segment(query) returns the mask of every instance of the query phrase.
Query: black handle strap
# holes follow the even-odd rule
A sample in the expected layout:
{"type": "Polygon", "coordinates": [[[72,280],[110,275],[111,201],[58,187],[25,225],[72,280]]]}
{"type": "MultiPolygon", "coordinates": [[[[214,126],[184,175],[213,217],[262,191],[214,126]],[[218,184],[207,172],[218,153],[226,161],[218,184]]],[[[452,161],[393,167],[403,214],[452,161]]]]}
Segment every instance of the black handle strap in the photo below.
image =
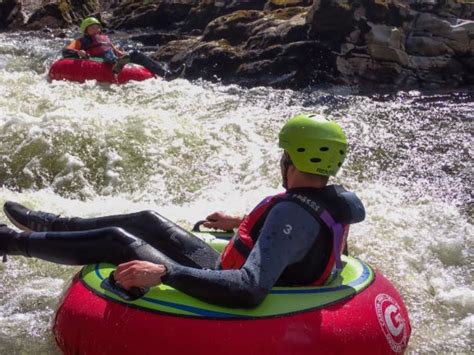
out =
{"type": "Polygon", "coordinates": [[[127,301],[133,301],[145,295],[149,290],[149,288],[131,287],[128,291],[118,285],[114,277],[114,272],[112,271],[109,275],[109,277],[103,280],[101,284],[101,287],[106,290],[122,298],[127,301]]]}

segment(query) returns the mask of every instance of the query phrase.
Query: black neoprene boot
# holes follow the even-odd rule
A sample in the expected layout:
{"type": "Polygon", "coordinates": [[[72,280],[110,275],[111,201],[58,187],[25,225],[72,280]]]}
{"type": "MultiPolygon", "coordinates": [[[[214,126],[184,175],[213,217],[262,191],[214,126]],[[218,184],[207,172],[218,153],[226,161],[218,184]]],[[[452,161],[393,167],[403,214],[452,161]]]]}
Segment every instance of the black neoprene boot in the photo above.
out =
{"type": "Polygon", "coordinates": [[[53,231],[53,225],[59,218],[60,216],[49,213],[38,211],[34,211],[27,208],[17,203],[11,201],[7,201],[4,205],[4,212],[6,215],[15,226],[23,230],[28,231],[53,231]]]}
{"type": "Polygon", "coordinates": [[[3,257],[3,260],[5,263],[7,255],[21,255],[28,256],[26,252],[26,240],[28,233],[20,233],[8,227],[4,224],[0,224],[0,257],[3,257]]]}

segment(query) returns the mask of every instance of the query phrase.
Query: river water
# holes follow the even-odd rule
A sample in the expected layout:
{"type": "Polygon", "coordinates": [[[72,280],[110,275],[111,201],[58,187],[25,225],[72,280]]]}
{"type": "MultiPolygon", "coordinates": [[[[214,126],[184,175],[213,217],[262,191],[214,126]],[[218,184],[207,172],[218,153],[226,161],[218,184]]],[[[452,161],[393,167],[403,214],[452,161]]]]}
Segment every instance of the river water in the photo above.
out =
{"type": "MultiPolygon", "coordinates": [[[[351,253],[365,260],[389,278],[400,291],[409,309],[413,331],[408,350],[416,353],[437,352],[472,353],[474,318],[472,173],[474,95],[472,91],[422,93],[417,91],[361,96],[349,87],[290,91],[260,87],[245,89],[237,86],[179,79],[169,82],[155,79],[121,86],[47,81],[46,71],[65,42],[59,39],[36,38],[23,34],[0,34],[0,201],[13,200],[34,208],[65,215],[90,216],[154,209],[187,227],[216,209],[242,215],[266,195],[280,191],[278,161],[280,152],[275,142],[279,129],[288,118],[301,111],[329,114],[343,126],[350,142],[349,158],[336,181],[355,191],[366,205],[367,217],[364,222],[353,226],[349,246],[351,253]]],[[[58,298],[70,278],[78,269],[20,257],[11,257],[8,263],[0,264],[0,354],[47,354],[56,352],[50,328],[58,298]]],[[[7,218],[0,211],[0,221],[7,218]]]]}

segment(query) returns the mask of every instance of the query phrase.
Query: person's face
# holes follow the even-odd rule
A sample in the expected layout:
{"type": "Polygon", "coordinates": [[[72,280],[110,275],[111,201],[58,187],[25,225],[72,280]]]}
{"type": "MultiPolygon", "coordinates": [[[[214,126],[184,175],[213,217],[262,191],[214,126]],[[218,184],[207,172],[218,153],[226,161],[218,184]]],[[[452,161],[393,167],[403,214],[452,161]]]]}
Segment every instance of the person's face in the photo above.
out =
{"type": "Polygon", "coordinates": [[[98,24],[94,24],[87,27],[86,32],[89,36],[92,36],[101,32],[101,28],[98,24]]]}

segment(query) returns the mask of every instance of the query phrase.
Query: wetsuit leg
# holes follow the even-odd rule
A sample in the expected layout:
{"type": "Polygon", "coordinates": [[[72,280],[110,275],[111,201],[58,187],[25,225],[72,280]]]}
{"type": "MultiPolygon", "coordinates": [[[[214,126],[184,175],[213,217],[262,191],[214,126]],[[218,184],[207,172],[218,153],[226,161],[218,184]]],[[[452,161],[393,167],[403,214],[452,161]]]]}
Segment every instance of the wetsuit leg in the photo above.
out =
{"type": "Polygon", "coordinates": [[[165,66],[142,53],[134,50],[129,53],[130,59],[132,63],[138,64],[143,66],[150,70],[154,74],[159,76],[166,77],[169,73],[165,66]]]}
{"type": "Polygon", "coordinates": [[[54,231],[64,230],[73,231],[81,231],[111,227],[119,227],[147,242],[149,244],[180,264],[198,268],[207,268],[214,269],[219,262],[220,255],[217,251],[200,239],[164,217],[153,211],[144,211],[130,214],[109,216],[85,219],[81,218],[58,218],[51,226],[54,231]]]}
{"type": "Polygon", "coordinates": [[[8,254],[34,257],[60,264],[73,265],[81,265],[102,262],[117,264],[133,260],[144,260],[159,264],[168,264],[173,262],[168,257],[152,247],[147,243],[119,228],[113,227],[94,230],[75,232],[42,232],[18,233],[14,241],[10,243],[8,254]]]}
{"type": "Polygon", "coordinates": [[[145,241],[179,263],[188,266],[199,268],[214,268],[218,263],[220,254],[211,247],[201,240],[167,219],[152,211],[144,211],[136,213],[95,218],[66,218],[39,211],[32,211],[14,202],[7,202],[4,207],[4,211],[15,225],[23,230],[42,231],[85,231],[111,227],[119,227],[131,234],[145,241]]]}

